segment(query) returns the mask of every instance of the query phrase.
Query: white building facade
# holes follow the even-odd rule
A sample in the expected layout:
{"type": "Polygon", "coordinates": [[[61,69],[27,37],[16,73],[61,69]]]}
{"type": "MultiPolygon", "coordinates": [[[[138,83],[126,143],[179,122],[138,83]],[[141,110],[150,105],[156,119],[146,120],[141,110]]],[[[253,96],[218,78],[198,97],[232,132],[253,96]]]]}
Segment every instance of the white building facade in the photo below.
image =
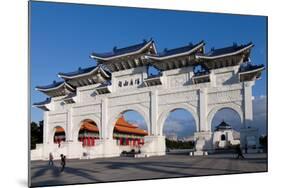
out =
{"type": "Polygon", "coordinates": [[[213,133],[211,129],[211,123],[214,116],[220,109],[229,108],[237,112],[243,126],[240,133],[240,141],[243,146],[249,136],[254,137],[258,143],[257,129],[252,124],[253,117],[252,100],[252,88],[264,69],[264,65],[253,65],[248,61],[253,44],[240,45],[234,44],[228,47],[217,49],[213,49],[209,52],[205,53],[203,41],[196,44],[190,44],[179,48],[168,50],[158,53],[153,40],[149,40],[132,46],[117,49],[116,47],[109,53],[94,53],[90,56],[97,61],[97,66],[82,69],[69,73],[59,73],[58,75],[63,81],[53,83],[47,86],[39,86],[35,88],[50,97],[47,100],[33,105],[44,110],[44,127],[43,144],[37,144],[36,149],[31,151],[31,160],[47,159],[51,151],[57,159],[61,153],[70,158],[90,158],[119,156],[124,149],[117,145],[113,137],[114,125],[120,114],[133,109],[144,117],[148,130],[148,136],[145,136],[144,144],[141,149],[141,154],[145,156],[165,155],[165,137],[163,133],[163,125],[170,112],[176,109],[185,109],[191,113],[196,123],[196,131],[194,135],[195,147],[194,155],[201,155],[206,154],[206,150],[213,148],[213,133]],[[95,122],[99,130],[99,139],[94,147],[88,148],[82,147],[82,143],[77,140],[81,122],[86,119],[90,119],[95,122]],[[65,129],[65,142],[61,143],[60,147],[52,141],[57,127],[65,129]],[[160,73],[156,75],[149,75],[148,70],[152,65],[160,73]]]}

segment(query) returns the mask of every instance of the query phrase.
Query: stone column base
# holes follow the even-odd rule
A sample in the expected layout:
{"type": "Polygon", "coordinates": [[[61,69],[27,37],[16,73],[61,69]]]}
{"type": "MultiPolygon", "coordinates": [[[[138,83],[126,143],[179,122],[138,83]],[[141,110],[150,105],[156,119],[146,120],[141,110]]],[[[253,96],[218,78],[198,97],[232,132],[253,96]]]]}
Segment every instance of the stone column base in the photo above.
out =
{"type": "Polygon", "coordinates": [[[212,139],[213,135],[212,132],[208,131],[206,132],[195,132],[194,135],[195,147],[195,151],[189,155],[196,156],[208,155],[208,150],[211,150],[212,148],[212,139]]]}
{"type": "Polygon", "coordinates": [[[154,156],[161,156],[166,154],[165,136],[145,136],[145,143],[143,147],[141,149],[141,155],[139,155],[145,157],[154,156]]]}

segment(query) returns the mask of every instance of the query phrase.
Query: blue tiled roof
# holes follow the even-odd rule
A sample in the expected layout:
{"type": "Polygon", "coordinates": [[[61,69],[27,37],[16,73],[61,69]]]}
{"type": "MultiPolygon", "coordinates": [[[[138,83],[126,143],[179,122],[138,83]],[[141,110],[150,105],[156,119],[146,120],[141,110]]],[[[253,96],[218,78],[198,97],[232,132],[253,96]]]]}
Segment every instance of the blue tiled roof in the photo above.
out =
{"type": "Polygon", "coordinates": [[[265,67],[264,66],[263,64],[259,65],[246,64],[248,65],[244,66],[240,66],[239,71],[240,72],[245,72],[258,69],[261,68],[265,67]]]}
{"type": "Polygon", "coordinates": [[[205,54],[205,55],[210,57],[215,56],[231,53],[235,52],[244,48],[248,46],[252,45],[252,43],[247,43],[249,44],[241,45],[233,44],[232,46],[224,47],[226,48],[213,49],[209,52],[205,54]]]}
{"type": "Polygon", "coordinates": [[[228,124],[226,122],[222,121],[218,126],[217,125],[215,130],[218,131],[216,130],[221,130],[232,129],[232,127],[228,124]]]}
{"type": "Polygon", "coordinates": [[[46,98],[46,100],[41,102],[33,103],[34,106],[39,106],[43,105],[48,104],[52,101],[51,100],[50,98],[46,98]]]}
{"type": "Polygon", "coordinates": [[[123,48],[119,48],[119,49],[116,47],[113,48],[113,51],[105,53],[94,53],[93,51],[92,55],[95,56],[103,58],[107,58],[116,56],[137,51],[144,47],[144,46],[150,42],[152,42],[152,39],[148,41],[145,40],[141,43],[130,46],[123,48]]]}
{"type": "Polygon", "coordinates": [[[91,66],[93,67],[84,68],[80,68],[77,70],[72,72],[64,73],[60,72],[59,75],[66,76],[75,76],[81,74],[87,73],[91,71],[97,67],[95,66],[91,66]]]}
{"type": "Polygon", "coordinates": [[[44,86],[36,86],[37,89],[47,89],[54,88],[62,84],[63,83],[65,82],[63,81],[54,81],[52,84],[44,86]]]}
{"type": "Polygon", "coordinates": [[[159,53],[156,55],[154,56],[161,57],[169,56],[171,55],[178,54],[190,51],[191,50],[200,44],[204,42],[205,41],[202,41],[196,44],[195,45],[191,43],[188,45],[177,48],[171,49],[167,50],[169,49],[164,49],[164,51],[159,53]]]}
{"type": "MultiPolygon", "coordinates": [[[[81,68],[80,68],[76,71],[65,73],[59,73],[59,75],[64,76],[69,76],[67,77],[76,76],[82,74],[88,73],[95,69],[96,68],[98,67],[96,66],[91,66],[93,67],[81,68]]],[[[103,69],[104,71],[110,75],[112,74],[108,71],[104,69],[103,69]]]]}

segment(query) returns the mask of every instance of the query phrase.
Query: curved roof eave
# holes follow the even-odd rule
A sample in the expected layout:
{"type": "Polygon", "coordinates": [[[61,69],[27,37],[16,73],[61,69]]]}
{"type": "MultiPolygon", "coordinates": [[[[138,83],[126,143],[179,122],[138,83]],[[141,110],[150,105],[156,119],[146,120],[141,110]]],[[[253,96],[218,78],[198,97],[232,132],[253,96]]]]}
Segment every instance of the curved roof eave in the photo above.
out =
{"type": "MultiPolygon", "coordinates": [[[[89,56],[93,59],[97,59],[100,60],[107,61],[118,58],[126,56],[134,55],[139,53],[141,52],[152,44],[155,44],[154,43],[153,40],[152,40],[149,42],[141,48],[139,50],[127,53],[121,54],[116,56],[106,57],[100,57],[96,55],[93,55],[93,54],[89,56]]],[[[157,52],[155,46],[156,45],[153,45],[153,47],[155,51],[156,52],[157,52]]]]}
{"type": "Polygon", "coordinates": [[[62,82],[62,83],[55,87],[47,88],[41,88],[37,86],[35,89],[36,90],[44,92],[51,91],[58,89],[61,87],[65,86],[64,85],[68,87],[70,90],[75,91],[75,89],[67,83],[66,82],[62,82]]]}
{"type": "Polygon", "coordinates": [[[79,78],[84,76],[88,76],[94,73],[99,70],[101,70],[101,72],[106,76],[104,77],[110,78],[110,75],[104,70],[99,66],[97,66],[97,67],[90,71],[91,72],[83,73],[71,76],[64,75],[63,73],[59,73],[58,76],[59,77],[65,79],[72,79],[79,78]]]}
{"type": "Polygon", "coordinates": [[[201,47],[205,45],[205,44],[203,41],[201,42],[193,48],[188,51],[181,53],[171,55],[160,57],[156,56],[146,55],[147,58],[155,60],[164,60],[172,58],[181,56],[188,55],[195,51],[201,47]]]}
{"type": "Polygon", "coordinates": [[[238,72],[239,76],[241,74],[249,74],[249,73],[261,71],[265,69],[264,65],[263,67],[262,67],[255,69],[241,72],[238,72]]]}
{"type": "Polygon", "coordinates": [[[234,52],[223,54],[214,56],[200,55],[199,55],[194,56],[198,59],[207,59],[211,60],[219,58],[221,58],[229,56],[236,55],[244,51],[253,47],[255,45],[251,43],[252,44],[250,44],[247,46],[246,46],[243,48],[234,52]]]}

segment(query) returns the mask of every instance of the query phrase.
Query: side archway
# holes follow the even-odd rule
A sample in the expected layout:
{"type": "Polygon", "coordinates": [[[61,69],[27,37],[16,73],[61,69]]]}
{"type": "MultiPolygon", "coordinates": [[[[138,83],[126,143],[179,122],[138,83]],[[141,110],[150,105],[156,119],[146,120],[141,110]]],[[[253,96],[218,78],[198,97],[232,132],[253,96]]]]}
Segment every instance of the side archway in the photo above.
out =
{"type": "Polygon", "coordinates": [[[157,126],[158,134],[159,136],[163,136],[163,130],[165,121],[169,115],[169,113],[175,110],[179,109],[183,109],[189,112],[190,112],[193,117],[195,121],[196,129],[196,131],[199,131],[199,120],[198,115],[195,108],[188,104],[175,104],[177,105],[172,105],[168,106],[163,110],[158,119],[158,128],[157,126]]]}
{"type": "Polygon", "coordinates": [[[61,132],[63,131],[65,135],[64,137],[66,138],[64,140],[68,139],[67,138],[67,134],[66,127],[63,125],[52,125],[54,126],[50,126],[48,132],[49,133],[48,136],[48,142],[50,143],[54,143],[54,139],[55,135],[58,130],[59,128],[61,132]]]}
{"type": "Polygon", "coordinates": [[[99,131],[99,138],[101,138],[101,123],[100,118],[97,117],[93,115],[88,115],[90,116],[82,116],[78,118],[75,118],[73,121],[72,136],[72,140],[76,142],[77,140],[78,142],[79,132],[81,127],[85,119],[86,121],[87,119],[92,121],[95,122],[96,125],[99,131]]]}
{"type": "Polygon", "coordinates": [[[143,117],[145,122],[147,126],[147,130],[149,135],[150,133],[150,128],[149,113],[144,109],[138,105],[134,105],[130,106],[126,106],[120,107],[114,110],[108,121],[107,126],[107,134],[106,138],[108,139],[112,139],[113,137],[113,132],[116,121],[117,121],[121,114],[123,114],[126,112],[130,111],[134,111],[138,113],[143,117]]]}
{"type": "Polygon", "coordinates": [[[241,123],[242,126],[243,124],[243,113],[242,108],[238,105],[231,103],[233,104],[230,104],[218,105],[214,107],[209,111],[207,120],[208,126],[208,130],[211,131],[212,121],[214,117],[217,112],[224,109],[228,109],[232,110],[237,113],[240,119],[241,123]]]}
{"type": "Polygon", "coordinates": [[[55,144],[58,144],[58,147],[60,147],[61,143],[66,141],[66,134],[65,129],[61,126],[55,126],[52,131],[51,137],[52,136],[50,141],[55,144]]]}

